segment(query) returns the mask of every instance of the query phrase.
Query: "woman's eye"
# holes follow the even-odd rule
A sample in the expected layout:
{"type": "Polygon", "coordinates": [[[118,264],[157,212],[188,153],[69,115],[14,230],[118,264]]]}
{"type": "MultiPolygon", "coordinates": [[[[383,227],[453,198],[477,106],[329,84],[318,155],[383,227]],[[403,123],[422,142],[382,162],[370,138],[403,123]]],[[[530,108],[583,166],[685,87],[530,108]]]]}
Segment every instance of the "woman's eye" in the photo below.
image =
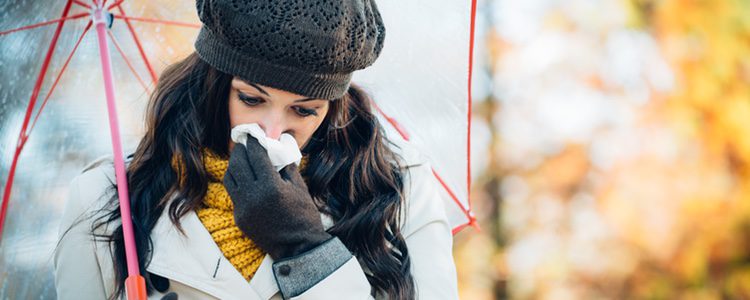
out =
{"type": "Polygon", "coordinates": [[[313,115],[317,116],[318,115],[316,110],[312,109],[308,109],[301,107],[296,107],[297,114],[303,117],[307,117],[313,115]]]}
{"type": "MultiPolygon", "coordinates": [[[[265,101],[261,98],[249,96],[238,91],[238,98],[248,106],[255,106],[260,104],[265,101]]],[[[296,106],[294,109],[299,116],[306,117],[314,115],[317,116],[318,114],[315,109],[308,109],[301,107],[296,106]]]]}
{"type": "Polygon", "coordinates": [[[238,98],[246,104],[252,106],[254,106],[261,103],[262,101],[262,99],[254,97],[249,96],[241,93],[238,93],[238,98]]]}

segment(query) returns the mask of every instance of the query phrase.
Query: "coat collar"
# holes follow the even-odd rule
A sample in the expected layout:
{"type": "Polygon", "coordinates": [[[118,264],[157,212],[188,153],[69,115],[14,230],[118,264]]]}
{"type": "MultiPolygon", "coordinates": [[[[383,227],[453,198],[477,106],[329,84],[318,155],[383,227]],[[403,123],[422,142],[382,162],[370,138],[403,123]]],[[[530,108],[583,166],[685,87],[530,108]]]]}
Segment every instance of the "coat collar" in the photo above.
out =
{"type": "MultiPolygon", "coordinates": [[[[279,291],[272,269],[273,260],[268,254],[264,257],[259,268],[248,283],[241,274],[225,257],[194,211],[190,211],[179,220],[186,235],[182,235],[170,221],[168,209],[164,209],[151,234],[153,245],[153,256],[146,270],[172,280],[178,281],[221,299],[239,299],[262,300],[269,299],[279,291]]],[[[332,225],[331,219],[325,214],[321,214],[321,219],[326,230],[332,225]]]]}

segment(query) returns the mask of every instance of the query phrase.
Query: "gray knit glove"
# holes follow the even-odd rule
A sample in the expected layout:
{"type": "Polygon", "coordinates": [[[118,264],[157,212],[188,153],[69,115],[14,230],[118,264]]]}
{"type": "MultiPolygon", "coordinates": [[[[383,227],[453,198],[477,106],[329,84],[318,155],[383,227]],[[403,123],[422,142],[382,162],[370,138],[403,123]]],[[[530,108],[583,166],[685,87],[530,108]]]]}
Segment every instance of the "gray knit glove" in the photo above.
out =
{"type": "Polygon", "coordinates": [[[223,179],[223,183],[234,205],[234,218],[238,228],[257,245],[275,260],[295,256],[313,248],[332,238],[323,228],[319,211],[315,205],[306,185],[297,168],[296,164],[292,163],[278,172],[272,165],[266,151],[254,137],[248,136],[247,147],[239,143],[235,144],[230,156],[228,168],[223,179]]]}

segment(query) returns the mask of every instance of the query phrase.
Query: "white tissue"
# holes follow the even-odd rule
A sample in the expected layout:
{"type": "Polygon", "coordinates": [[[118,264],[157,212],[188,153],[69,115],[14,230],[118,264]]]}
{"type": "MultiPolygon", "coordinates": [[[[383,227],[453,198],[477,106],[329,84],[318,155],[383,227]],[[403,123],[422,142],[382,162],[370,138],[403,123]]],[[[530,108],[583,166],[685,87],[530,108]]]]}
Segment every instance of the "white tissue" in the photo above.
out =
{"type": "Polygon", "coordinates": [[[299,164],[302,157],[299,147],[295,139],[289,133],[283,133],[278,140],[267,137],[265,133],[257,123],[239,124],[232,129],[230,134],[232,139],[235,143],[239,143],[246,145],[248,135],[255,137],[266,150],[270,159],[271,163],[278,171],[291,163],[299,164]]]}

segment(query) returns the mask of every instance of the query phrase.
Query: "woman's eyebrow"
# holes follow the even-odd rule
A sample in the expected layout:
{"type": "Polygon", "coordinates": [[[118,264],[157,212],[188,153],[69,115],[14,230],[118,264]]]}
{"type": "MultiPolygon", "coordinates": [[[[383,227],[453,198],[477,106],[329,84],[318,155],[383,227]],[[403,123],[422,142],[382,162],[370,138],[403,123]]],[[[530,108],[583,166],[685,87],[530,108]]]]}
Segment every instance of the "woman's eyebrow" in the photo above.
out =
{"type": "MultiPolygon", "coordinates": [[[[267,96],[270,96],[266,91],[257,85],[253,83],[249,83],[244,81],[242,81],[254,87],[267,96]]],[[[304,98],[302,99],[296,100],[293,102],[303,102],[317,99],[315,98],[304,98]]]]}
{"type": "Polygon", "coordinates": [[[270,96],[265,90],[256,85],[257,84],[251,83],[245,82],[245,83],[250,85],[254,87],[264,94],[268,96],[270,96]]]}

